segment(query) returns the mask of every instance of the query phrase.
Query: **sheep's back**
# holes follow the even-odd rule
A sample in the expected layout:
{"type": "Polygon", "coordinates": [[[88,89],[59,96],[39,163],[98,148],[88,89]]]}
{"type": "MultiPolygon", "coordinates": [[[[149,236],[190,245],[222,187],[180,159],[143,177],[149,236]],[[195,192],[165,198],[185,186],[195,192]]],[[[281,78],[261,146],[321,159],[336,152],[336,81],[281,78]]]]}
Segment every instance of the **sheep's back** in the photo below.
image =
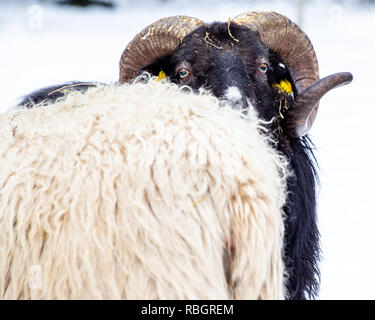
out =
{"type": "Polygon", "coordinates": [[[210,299],[283,297],[282,238],[282,206],[285,200],[286,163],[259,133],[260,126],[245,119],[210,95],[185,93],[171,84],[150,83],[92,88],[86,93],[73,92],[54,104],[9,112],[0,118],[0,297],[7,299],[210,299]],[[241,287],[241,274],[247,263],[256,263],[248,252],[257,252],[268,265],[263,265],[278,287],[270,290],[264,275],[254,273],[250,264],[248,277],[257,277],[253,288],[241,287]],[[257,225],[260,232],[250,231],[257,225]]]}

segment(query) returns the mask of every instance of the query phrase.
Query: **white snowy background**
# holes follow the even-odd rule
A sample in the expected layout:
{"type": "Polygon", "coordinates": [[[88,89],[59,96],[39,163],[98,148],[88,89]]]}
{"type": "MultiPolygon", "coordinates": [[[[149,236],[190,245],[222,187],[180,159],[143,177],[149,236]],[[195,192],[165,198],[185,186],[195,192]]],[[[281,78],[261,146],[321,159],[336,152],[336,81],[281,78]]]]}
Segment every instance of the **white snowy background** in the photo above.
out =
{"type": "Polygon", "coordinates": [[[367,6],[356,1],[333,1],[305,0],[302,17],[298,13],[298,1],[235,1],[213,0],[189,1],[185,0],[157,2],[141,0],[135,1],[117,0],[117,10],[107,10],[99,8],[83,9],[67,7],[58,7],[42,1],[12,1],[0,0],[0,114],[13,106],[19,97],[41,87],[72,80],[114,82],[118,77],[118,63],[122,51],[135,34],[149,24],[162,17],[179,14],[193,16],[208,22],[217,20],[224,21],[248,10],[272,10],[283,14],[295,21],[299,21],[313,43],[319,60],[321,77],[341,71],[351,71],[355,77],[352,84],[332,91],[321,100],[319,113],[311,133],[312,138],[317,147],[316,153],[320,166],[319,220],[323,257],[321,264],[321,282],[320,299],[375,299],[375,176],[374,172],[375,106],[373,97],[375,92],[375,64],[374,60],[375,42],[375,6],[367,6]]]}

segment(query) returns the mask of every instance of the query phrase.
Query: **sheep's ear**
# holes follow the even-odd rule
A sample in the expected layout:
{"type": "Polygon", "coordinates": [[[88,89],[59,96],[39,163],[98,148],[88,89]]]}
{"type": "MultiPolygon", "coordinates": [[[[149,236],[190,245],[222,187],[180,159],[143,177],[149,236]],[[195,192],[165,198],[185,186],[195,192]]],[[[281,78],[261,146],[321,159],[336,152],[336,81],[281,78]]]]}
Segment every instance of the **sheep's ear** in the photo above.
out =
{"type": "Polygon", "coordinates": [[[279,82],[276,82],[272,84],[272,87],[276,89],[279,93],[289,95],[293,94],[293,90],[292,85],[287,79],[284,79],[279,82]]]}
{"type": "Polygon", "coordinates": [[[283,62],[279,55],[271,50],[270,49],[269,60],[271,68],[271,72],[267,74],[269,83],[276,91],[279,94],[289,96],[293,94],[295,90],[292,78],[291,79],[290,73],[287,66],[283,62]]]}
{"type": "Polygon", "coordinates": [[[140,70],[140,73],[144,71],[148,72],[155,76],[159,77],[161,72],[163,72],[165,76],[171,76],[172,74],[173,69],[170,62],[170,56],[165,56],[161,58],[160,58],[154,62],[150,63],[140,70]]]}
{"type": "Polygon", "coordinates": [[[164,81],[168,78],[167,77],[164,71],[162,70],[161,70],[158,75],[155,79],[157,81],[164,81]]]}

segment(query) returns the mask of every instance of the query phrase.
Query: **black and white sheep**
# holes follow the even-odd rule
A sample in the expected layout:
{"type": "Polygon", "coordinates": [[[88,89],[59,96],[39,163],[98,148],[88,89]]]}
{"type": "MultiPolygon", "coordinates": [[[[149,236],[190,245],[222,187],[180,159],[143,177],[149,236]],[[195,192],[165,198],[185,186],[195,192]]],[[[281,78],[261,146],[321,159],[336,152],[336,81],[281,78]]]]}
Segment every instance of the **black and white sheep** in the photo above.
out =
{"type": "MultiPolygon", "coordinates": [[[[306,34],[294,23],[284,16],[273,12],[248,12],[224,23],[218,22],[207,24],[197,19],[184,16],[167,17],[159,20],[144,29],[129,43],[120,60],[120,83],[130,82],[144,70],[156,76],[166,75],[171,82],[188,86],[195,90],[202,88],[209,90],[220,99],[228,101],[235,109],[240,109],[250,117],[260,118],[268,123],[269,135],[277,141],[277,149],[289,160],[289,168],[293,174],[288,178],[287,189],[287,201],[284,207],[285,216],[284,259],[287,274],[286,285],[288,299],[303,299],[316,296],[319,286],[319,271],[318,264],[320,253],[316,211],[316,189],[317,173],[312,144],[307,134],[316,117],[320,98],[331,89],[350,82],[353,76],[349,73],[338,73],[319,80],[318,62],[312,45],[306,34]]],[[[62,86],[45,89],[27,97],[24,103],[30,101],[39,102],[54,94],[53,100],[63,95],[62,86]]],[[[85,90],[93,84],[74,83],[70,86],[85,90]]]]}

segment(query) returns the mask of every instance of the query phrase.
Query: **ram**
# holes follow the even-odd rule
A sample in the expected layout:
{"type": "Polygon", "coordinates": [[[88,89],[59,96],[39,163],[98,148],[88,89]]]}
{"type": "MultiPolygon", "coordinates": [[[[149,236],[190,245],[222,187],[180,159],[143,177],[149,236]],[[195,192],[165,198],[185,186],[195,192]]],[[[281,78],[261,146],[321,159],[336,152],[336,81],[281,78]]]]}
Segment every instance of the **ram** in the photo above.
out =
{"type": "MultiPolygon", "coordinates": [[[[274,12],[247,12],[223,23],[216,22],[209,24],[194,18],[183,16],[168,17],[159,20],[142,30],[127,46],[121,57],[119,83],[128,83],[145,71],[161,78],[166,77],[172,82],[183,86],[187,86],[197,91],[201,88],[208,90],[217,97],[231,104],[233,108],[239,109],[250,118],[255,120],[260,119],[267,123],[267,135],[275,141],[277,149],[288,159],[289,169],[293,174],[287,179],[287,201],[284,207],[285,216],[284,259],[287,274],[286,285],[286,296],[291,299],[313,298],[317,295],[319,287],[319,269],[318,264],[320,256],[319,233],[317,225],[316,200],[317,169],[311,141],[307,133],[312,126],[317,114],[319,101],[325,93],[338,86],[351,82],[352,74],[345,72],[339,73],[320,79],[317,59],[312,45],[306,34],[293,22],[286,17],[274,12]]],[[[29,106],[46,99],[57,99],[64,95],[63,85],[42,90],[27,97],[23,102],[29,106]]],[[[78,86],[82,91],[94,84],[75,83],[68,86],[72,88],[78,86]]]]}

